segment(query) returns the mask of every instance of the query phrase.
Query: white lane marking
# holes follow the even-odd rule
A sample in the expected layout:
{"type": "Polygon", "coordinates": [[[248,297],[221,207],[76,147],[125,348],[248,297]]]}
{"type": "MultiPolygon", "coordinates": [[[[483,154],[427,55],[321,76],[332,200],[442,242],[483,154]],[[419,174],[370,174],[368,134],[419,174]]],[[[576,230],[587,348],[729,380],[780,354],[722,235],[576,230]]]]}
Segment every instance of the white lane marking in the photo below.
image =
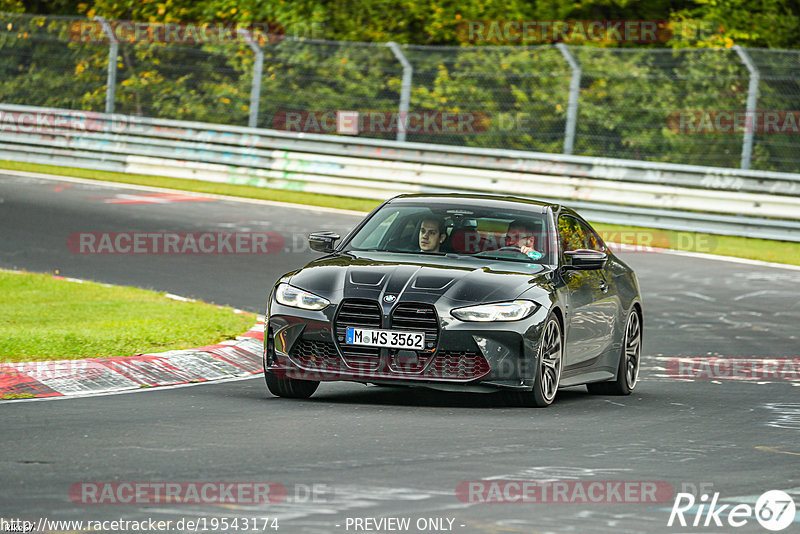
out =
{"type": "Polygon", "coordinates": [[[800,404],[792,403],[769,403],[764,405],[765,408],[773,412],[773,419],[766,424],[771,427],[798,430],[800,430],[800,404]]]}
{"type": "Polygon", "coordinates": [[[704,259],[730,262],[748,265],[791,270],[800,271],[800,266],[796,265],[778,263],[727,256],[695,252],[682,251],[671,249],[653,249],[658,253],[704,259]]]}
{"type": "Polygon", "coordinates": [[[136,194],[118,193],[113,197],[102,200],[106,204],[169,204],[177,202],[198,201],[209,201],[214,199],[210,197],[197,194],[187,193],[174,193],[136,194]]]}
{"type": "Polygon", "coordinates": [[[580,480],[592,477],[601,476],[609,477],[622,476],[622,472],[633,470],[629,468],[588,468],[569,466],[533,466],[535,467],[524,468],[516,472],[482,477],[481,480],[509,480],[524,481],[533,480],[541,482],[572,480],[580,480]]]}
{"type": "MultiPolygon", "coordinates": [[[[25,177],[84,184],[89,185],[96,185],[114,188],[167,193],[186,194],[187,190],[182,190],[151,186],[140,185],[79,178],[22,171],[11,171],[4,169],[0,169],[0,174],[15,177],[25,177]]],[[[208,193],[195,193],[215,199],[277,207],[281,207],[320,212],[335,213],[356,216],[363,218],[366,212],[325,207],[313,206],[292,203],[223,195],[208,193]]],[[[380,201],[376,200],[376,204],[380,201]]]]}
{"type": "Polygon", "coordinates": [[[778,294],[782,294],[782,292],[774,290],[761,290],[749,293],[748,293],[734,297],[733,301],[738,301],[747,298],[773,293],[778,294]]]}
{"type": "MultiPolygon", "coordinates": [[[[719,501],[726,502],[747,503],[752,504],[756,503],[761,494],[756,495],[744,495],[729,497],[720,498],[719,501]]],[[[791,495],[796,495],[800,496],[800,487],[796,487],[794,488],[782,488],[781,490],[791,495]]],[[[794,522],[800,522],[800,516],[794,522]]]]}
{"type": "Polygon", "coordinates": [[[715,302],[716,300],[715,298],[700,294],[700,293],[693,292],[687,291],[682,291],[678,293],[681,294],[699,299],[711,302],[715,302]]]}
{"type": "Polygon", "coordinates": [[[169,299],[184,302],[197,302],[197,300],[192,298],[185,297],[170,293],[165,293],[165,297],[169,299]]]}

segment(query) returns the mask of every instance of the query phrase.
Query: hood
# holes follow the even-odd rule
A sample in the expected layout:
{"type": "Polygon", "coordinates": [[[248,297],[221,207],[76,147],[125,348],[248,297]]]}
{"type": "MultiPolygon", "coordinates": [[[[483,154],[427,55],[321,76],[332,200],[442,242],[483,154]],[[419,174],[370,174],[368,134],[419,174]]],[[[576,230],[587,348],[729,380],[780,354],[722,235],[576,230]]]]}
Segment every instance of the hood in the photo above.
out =
{"type": "Polygon", "coordinates": [[[381,252],[350,253],[325,257],[310,263],[291,277],[289,283],[335,302],[345,298],[362,298],[380,300],[386,295],[395,295],[395,302],[409,301],[434,303],[439,300],[445,300],[454,306],[485,302],[495,302],[515,299],[534,284],[541,285],[548,283],[550,268],[539,264],[417,254],[396,254],[381,252]]]}

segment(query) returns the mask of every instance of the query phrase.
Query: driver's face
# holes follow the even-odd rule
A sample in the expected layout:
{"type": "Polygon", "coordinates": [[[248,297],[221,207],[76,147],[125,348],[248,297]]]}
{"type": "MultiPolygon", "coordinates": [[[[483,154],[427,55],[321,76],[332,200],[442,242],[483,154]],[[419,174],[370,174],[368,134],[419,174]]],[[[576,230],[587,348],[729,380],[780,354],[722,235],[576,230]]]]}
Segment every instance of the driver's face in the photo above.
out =
{"type": "Polygon", "coordinates": [[[525,246],[533,248],[535,239],[533,234],[525,230],[525,228],[521,226],[510,226],[505,237],[505,246],[517,246],[515,247],[525,246]]]}
{"type": "Polygon", "coordinates": [[[446,234],[440,233],[437,223],[433,221],[423,221],[420,228],[419,235],[419,246],[422,252],[439,252],[440,245],[444,240],[446,234]]]}

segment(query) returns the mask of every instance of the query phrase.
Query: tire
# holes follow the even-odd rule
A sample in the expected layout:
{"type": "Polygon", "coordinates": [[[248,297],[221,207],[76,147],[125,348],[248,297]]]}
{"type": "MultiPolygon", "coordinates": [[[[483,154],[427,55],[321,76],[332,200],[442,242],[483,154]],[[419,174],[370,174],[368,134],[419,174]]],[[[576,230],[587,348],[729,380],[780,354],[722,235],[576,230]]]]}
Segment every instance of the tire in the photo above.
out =
{"type": "Polygon", "coordinates": [[[313,381],[276,377],[270,370],[265,370],[265,379],[268,390],[274,395],[278,397],[293,398],[299,398],[303,399],[308,398],[316,391],[319,385],[319,381],[313,381]]]}
{"type": "Polygon", "coordinates": [[[586,385],[590,394],[611,395],[630,395],[637,384],[640,366],[642,338],[641,318],[635,307],[631,312],[626,323],[625,332],[617,372],[617,377],[615,381],[592,383],[586,385]]]}
{"type": "Polygon", "coordinates": [[[265,382],[269,392],[278,397],[293,398],[308,398],[315,392],[319,385],[319,381],[314,381],[285,378],[281,378],[274,375],[268,368],[270,357],[274,349],[273,340],[271,329],[267,327],[266,331],[264,352],[263,359],[265,382]]]}
{"type": "Polygon", "coordinates": [[[551,314],[548,318],[543,329],[537,357],[536,375],[532,391],[518,392],[509,392],[514,404],[529,407],[547,407],[554,401],[559,385],[563,360],[563,337],[560,324],[557,318],[551,314]]]}

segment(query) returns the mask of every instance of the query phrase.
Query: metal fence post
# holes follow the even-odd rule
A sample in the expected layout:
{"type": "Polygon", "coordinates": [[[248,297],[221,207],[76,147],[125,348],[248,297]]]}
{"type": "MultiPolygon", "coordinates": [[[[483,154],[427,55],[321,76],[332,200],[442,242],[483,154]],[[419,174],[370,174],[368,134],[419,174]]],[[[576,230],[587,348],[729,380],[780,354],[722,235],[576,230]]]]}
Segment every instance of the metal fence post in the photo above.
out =
{"type": "Polygon", "coordinates": [[[758,90],[760,78],[760,74],[757,67],[745,50],[745,49],[736,44],[733,48],[748,70],[750,75],[746,108],[746,118],[743,137],[743,142],[740,168],[744,170],[750,170],[754,137],[754,132],[757,127],[757,118],[755,114],[757,106],[758,90]]]}
{"type": "Polygon", "coordinates": [[[565,136],[563,154],[573,154],[577,118],[578,104],[580,84],[582,73],[580,65],[564,43],[557,43],[556,46],[570,66],[572,71],[569,89],[569,96],[565,129],[565,136]]]}
{"type": "Polygon", "coordinates": [[[401,64],[403,68],[401,91],[399,106],[399,111],[398,130],[396,140],[401,142],[405,141],[408,122],[408,113],[412,81],[413,69],[411,64],[407,59],[396,42],[388,42],[386,44],[401,64]]]}
{"type": "Polygon", "coordinates": [[[246,42],[254,53],[253,80],[252,80],[249,111],[248,127],[255,128],[257,127],[260,100],[261,85],[262,79],[264,54],[261,48],[253,39],[249,31],[240,27],[238,31],[243,34],[246,42]]]}
{"type": "Polygon", "coordinates": [[[105,106],[105,113],[113,114],[115,110],[115,95],[117,68],[117,61],[119,46],[118,41],[108,23],[103,17],[97,16],[93,18],[101,24],[104,32],[108,36],[109,42],[109,53],[108,60],[107,83],[106,99],[105,106]]]}

